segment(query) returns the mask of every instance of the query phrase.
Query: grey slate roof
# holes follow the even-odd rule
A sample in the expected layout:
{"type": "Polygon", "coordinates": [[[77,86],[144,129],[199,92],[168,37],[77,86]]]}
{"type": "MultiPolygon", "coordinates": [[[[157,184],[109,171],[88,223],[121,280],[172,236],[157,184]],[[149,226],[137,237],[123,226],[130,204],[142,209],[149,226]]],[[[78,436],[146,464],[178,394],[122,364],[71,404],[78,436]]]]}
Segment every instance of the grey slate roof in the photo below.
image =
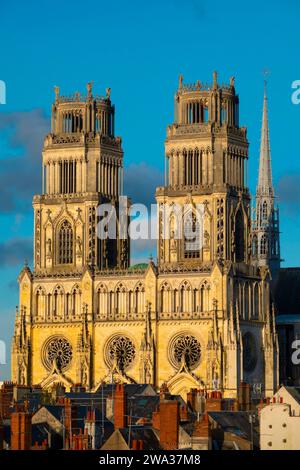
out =
{"type": "MultiPolygon", "coordinates": [[[[236,435],[239,437],[249,440],[251,439],[251,425],[249,421],[249,413],[245,412],[237,412],[220,411],[216,412],[208,412],[209,417],[216,423],[221,427],[224,432],[228,432],[236,435]]],[[[253,432],[254,442],[258,444],[258,435],[256,431],[254,426],[253,432]]]]}

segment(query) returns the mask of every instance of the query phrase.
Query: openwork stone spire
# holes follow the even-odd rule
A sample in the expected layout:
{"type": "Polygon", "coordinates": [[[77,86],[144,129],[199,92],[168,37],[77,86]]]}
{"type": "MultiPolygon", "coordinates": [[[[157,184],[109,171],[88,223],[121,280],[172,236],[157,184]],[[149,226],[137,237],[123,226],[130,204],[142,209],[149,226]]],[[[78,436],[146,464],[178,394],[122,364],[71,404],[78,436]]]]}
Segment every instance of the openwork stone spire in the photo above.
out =
{"type": "Polygon", "coordinates": [[[260,159],[259,164],[259,174],[256,195],[256,200],[255,217],[253,222],[252,241],[252,253],[254,262],[261,266],[266,266],[270,268],[272,279],[275,279],[280,268],[280,251],[279,228],[279,210],[274,206],[275,198],[272,177],[271,164],[269,131],[267,103],[266,80],[264,86],[263,114],[261,134],[260,159]]]}
{"type": "Polygon", "coordinates": [[[267,83],[265,79],[264,86],[264,91],[263,112],[261,134],[260,154],[259,169],[259,175],[257,189],[257,195],[274,196],[274,192],[272,180],[271,161],[270,147],[269,130],[268,120],[267,99],[267,83]]]}

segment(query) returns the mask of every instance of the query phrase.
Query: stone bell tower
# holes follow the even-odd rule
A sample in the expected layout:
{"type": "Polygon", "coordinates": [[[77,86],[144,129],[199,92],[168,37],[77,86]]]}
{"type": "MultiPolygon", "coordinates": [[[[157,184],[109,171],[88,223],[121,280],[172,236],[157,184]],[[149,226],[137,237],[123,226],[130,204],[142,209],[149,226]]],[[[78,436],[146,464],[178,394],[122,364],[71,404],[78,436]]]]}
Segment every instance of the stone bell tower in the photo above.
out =
{"type": "Polygon", "coordinates": [[[110,100],[110,88],[106,89],[106,97],[92,96],[92,83],[88,83],[86,96],[81,96],[78,92],[71,96],[60,96],[58,87],[55,87],[55,101],[52,106],[51,133],[45,137],[42,161],[42,194],[34,197],[35,233],[34,270],[68,270],[81,269],[86,266],[93,266],[99,270],[114,267],[128,267],[129,252],[127,240],[119,240],[117,235],[115,240],[100,240],[97,236],[97,205],[110,202],[115,208],[118,217],[119,206],[118,199],[123,187],[123,153],[120,137],[115,137],[114,126],[115,109],[110,100]]]}
{"type": "MultiPolygon", "coordinates": [[[[205,84],[198,81],[192,84],[184,84],[181,75],[175,97],[175,113],[174,122],[168,126],[165,144],[165,186],[157,188],[156,194],[159,210],[158,269],[167,279],[162,288],[160,303],[163,310],[174,312],[174,318],[187,319],[186,327],[194,338],[201,334],[207,338],[202,340],[202,352],[206,359],[201,372],[208,390],[225,390],[229,397],[235,394],[241,381],[245,381],[253,385],[260,384],[266,395],[272,394],[277,379],[276,364],[276,336],[272,328],[269,298],[269,271],[253,264],[251,245],[251,218],[250,195],[247,183],[248,143],[246,128],[239,125],[239,98],[236,93],[234,77],[226,84],[220,84],[215,71],[212,83],[205,84]],[[189,319],[199,316],[200,324],[194,330],[189,323],[189,319]],[[185,280],[178,288],[173,278],[181,274],[185,280]],[[273,357],[269,367],[260,351],[264,351],[265,357],[273,357]],[[166,206],[169,212],[167,225],[165,214],[166,206]],[[180,214],[174,214],[179,208],[184,208],[180,214]]],[[[182,373],[192,369],[187,361],[169,384],[172,388],[182,373]]],[[[183,327],[179,322],[178,330],[183,327]]]]}
{"type": "Polygon", "coordinates": [[[175,98],[175,122],[168,127],[165,148],[165,187],[159,191],[159,202],[171,204],[181,204],[193,201],[194,205],[198,203],[203,205],[203,228],[198,228],[192,212],[185,221],[185,227],[199,237],[199,248],[191,249],[188,233],[180,234],[175,219],[170,218],[170,240],[164,240],[161,236],[158,251],[160,263],[179,263],[187,265],[211,262],[217,259],[229,260],[235,263],[249,262],[250,254],[248,248],[250,241],[250,196],[245,179],[248,156],[248,143],[246,135],[246,128],[239,126],[239,99],[234,86],[234,78],[232,77],[229,85],[221,85],[217,83],[217,74],[214,72],[212,85],[207,85],[197,82],[192,85],[184,85],[181,76],[175,98]],[[202,230],[202,234],[197,235],[197,230],[202,230]]]}

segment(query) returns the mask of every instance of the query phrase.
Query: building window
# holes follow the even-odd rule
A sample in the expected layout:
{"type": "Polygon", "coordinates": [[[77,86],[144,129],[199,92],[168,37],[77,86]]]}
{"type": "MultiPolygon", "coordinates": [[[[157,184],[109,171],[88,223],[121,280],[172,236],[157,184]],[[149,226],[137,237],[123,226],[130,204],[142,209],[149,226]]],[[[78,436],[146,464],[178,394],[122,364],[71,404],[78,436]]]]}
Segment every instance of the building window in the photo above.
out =
{"type": "Polygon", "coordinates": [[[134,344],[132,340],[128,336],[124,335],[117,334],[110,338],[105,348],[105,360],[107,364],[110,368],[116,364],[120,371],[124,372],[132,366],[136,357],[136,349],[134,344]]]}
{"type": "Polygon", "coordinates": [[[257,256],[258,252],[258,242],[257,237],[255,234],[253,237],[252,244],[252,248],[253,256],[257,256]]]}
{"type": "Polygon", "coordinates": [[[245,239],[244,220],[242,210],[240,209],[237,214],[236,216],[235,227],[235,236],[236,258],[236,262],[240,262],[244,261],[245,257],[245,239]]]}
{"type": "Polygon", "coordinates": [[[195,214],[193,212],[189,212],[185,217],[184,222],[184,258],[200,258],[200,225],[195,214]]]}
{"type": "Polygon", "coordinates": [[[71,264],[73,261],[73,231],[70,223],[66,220],[62,223],[62,224],[59,231],[59,263],[62,264],[71,264]]]}
{"type": "Polygon", "coordinates": [[[226,105],[224,104],[221,109],[221,125],[228,123],[227,122],[227,112],[226,105]]]}
{"type": "Polygon", "coordinates": [[[266,255],[267,253],[267,236],[265,234],[261,237],[260,248],[260,254],[262,255],[266,255]]]}
{"type": "Polygon", "coordinates": [[[175,369],[177,369],[184,363],[189,370],[195,369],[199,364],[201,357],[201,345],[199,341],[195,336],[188,333],[180,333],[174,337],[169,344],[168,350],[169,360],[175,369]]]}
{"type": "Polygon", "coordinates": [[[42,349],[42,361],[45,368],[49,371],[51,371],[54,362],[57,368],[62,372],[66,370],[70,367],[72,361],[73,353],[72,346],[69,340],[62,336],[56,335],[49,338],[45,343],[42,349]]]}
{"type": "Polygon", "coordinates": [[[268,218],[268,210],[267,203],[268,202],[264,201],[262,209],[262,218],[264,222],[266,222],[268,218]]]}

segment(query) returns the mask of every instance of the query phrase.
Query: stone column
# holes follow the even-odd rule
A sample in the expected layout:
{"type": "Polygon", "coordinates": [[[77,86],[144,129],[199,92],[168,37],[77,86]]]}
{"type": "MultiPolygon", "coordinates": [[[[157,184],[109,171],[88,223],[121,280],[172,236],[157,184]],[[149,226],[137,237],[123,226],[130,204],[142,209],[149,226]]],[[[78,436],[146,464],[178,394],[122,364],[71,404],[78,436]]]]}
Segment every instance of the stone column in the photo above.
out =
{"type": "Polygon", "coordinates": [[[57,171],[57,162],[55,161],[53,161],[53,176],[52,189],[52,193],[55,194],[57,193],[56,179],[57,171]]]}
{"type": "Polygon", "coordinates": [[[49,190],[50,194],[53,194],[54,192],[54,163],[52,160],[50,163],[50,179],[49,190]]]}
{"type": "Polygon", "coordinates": [[[121,193],[123,196],[124,186],[124,169],[122,165],[121,169],[122,167],[121,176],[121,193]]]}
{"type": "Polygon", "coordinates": [[[85,160],[83,162],[83,184],[82,182],[83,188],[83,192],[86,192],[87,190],[87,164],[85,160]]]}
{"type": "Polygon", "coordinates": [[[172,182],[173,186],[177,184],[178,184],[177,177],[178,169],[178,165],[177,156],[175,152],[173,155],[172,153],[172,182]]]}
{"type": "Polygon", "coordinates": [[[188,150],[187,154],[186,163],[186,184],[189,185],[190,183],[190,153],[188,150]]]}
{"type": "Polygon", "coordinates": [[[173,156],[172,153],[169,157],[169,183],[171,187],[173,184],[173,156]]]}
{"type": "Polygon", "coordinates": [[[72,192],[70,190],[70,175],[71,177],[70,172],[70,160],[67,160],[67,193],[68,193],[72,192]]]}
{"type": "Polygon", "coordinates": [[[110,158],[107,165],[107,194],[111,195],[111,165],[110,158]]]}
{"type": "Polygon", "coordinates": [[[208,151],[207,154],[207,183],[210,185],[212,182],[213,177],[212,174],[213,169],[212,166],[212,159],[211,155],[212,155],[210,151],[208,151]]]}
{"type": "Polygon", "coordinates": [[[198,184],[202,184],[202,178],[203,180],[202,173],[202,152],[203,151],[199,150],[198,157],[198,184]]]}
{"type": "Polygon", "coordinates": [[[48,194],[49,192],[49,162],[47,162],[45,166],[45,194],[48,194]]]}
{"type": "Polygon", "coordinates": [[[105,183],[104,181],[105,192],[106,196],[108,193],[108,184],[107,180],[108,166],[106,161],[104,166],[105,170],[105,183]]]}
{"type": "Polygon", "coordinates": [[[202,154],[202,169],[203,181],[202,181],[204,185],[207,185],[208,182],[207,177],[207,154],[205,150],[202,154]]]}
{"type": "Polygon", "coordinates": [[[98,187],[96,189],[97,192],[100,192],[101,190],[101,162],[99,157],[98,166],[98,187]]]}
{"type": "Polygon", "coordinates": [[[80,182],[81,174],[81,162],[80,160],[76,160],[76,190],[77,192],[81,192],[81,180],[80,182]]]}
{"type": "Polygon", "coordinates": [[[100,188],[102,193],[103,194],[105,190],[104,181],[104,173],[105,175],[104,168],[104,164],[102,158],[102,156],[100,161],[101,169],[101,184],[100,188]]]}
{"type": "Polygon", "coordinates": [[[74,194],[76,191],[76,161],[74,160],[72,160],[73,178],[73,187],[72,189],[74,194]]]}
{"type": "Polygon", "coordinates": [[[115,161],[114,168],[114,194],[116,198],[118,195],[118,167],[115,161]]]}
{"type": "Polygon", "coordinates": [[[164,162],[164,186],[168,186],[167,181],[167,157],[168,159],[167,155],[165,155],[164,162]]]}

